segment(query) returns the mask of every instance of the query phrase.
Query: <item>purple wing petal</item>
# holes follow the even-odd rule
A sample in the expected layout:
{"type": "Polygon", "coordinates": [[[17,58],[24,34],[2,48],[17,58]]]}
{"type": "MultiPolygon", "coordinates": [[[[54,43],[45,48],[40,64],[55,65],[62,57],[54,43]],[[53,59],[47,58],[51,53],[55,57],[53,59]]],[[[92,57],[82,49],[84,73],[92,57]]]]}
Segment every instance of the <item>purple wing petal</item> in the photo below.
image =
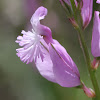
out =
{"type": "Polygon", "coordinates": [[[60,44],[58,41],[54,40],[55,43],[53,45],[55,49],[56,47],[56,49],[59,54],[65,61],[65,63],[66,61],[68,65],[71,66],[71,67],[76,74],[77,72],[77,74],[80,78],[80,75],[78,69],[76,65],[73,61],[72,59],[67,52],[63,46],[61,45],[60,44]]]}
{"type": "MultiPolygon", "coordinates": [[[[72,66],[69,65],[65,60],[66,59],[63,59],[62,55],[60,55],[58,50],[56,46],[56,48],[51,46],[50,47],[50,54],[53,64],[53,69],[54,73],[57,83],[64,87],[74,87],[80,85],[80,78],[77,74],[77,73],[74,72],[72,66]]],[[[60,49],[62,49],[61,47],[60,49]]]]}

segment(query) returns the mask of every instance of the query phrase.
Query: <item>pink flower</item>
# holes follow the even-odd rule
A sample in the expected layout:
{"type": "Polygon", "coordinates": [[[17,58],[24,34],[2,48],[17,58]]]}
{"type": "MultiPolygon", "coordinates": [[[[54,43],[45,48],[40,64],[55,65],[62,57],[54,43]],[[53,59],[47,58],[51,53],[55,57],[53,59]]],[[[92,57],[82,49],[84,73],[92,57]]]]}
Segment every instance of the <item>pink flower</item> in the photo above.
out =
{"type": "Polygon", "coordinates": [[[96,3],[100,4],[100,0],[97,0],[96,3]]]}
{"type": "Polygon", "coordinates": [[[22,48],[17,49],[18,54],[17,52],[18,57],[20,57],[21,61],[26,62],[28,63],[33,61],[34,59],[37,68],[42,76],[48,80],[59,84],[60,85],[64,87],[74,87],[80,85],[80,75],[76,65],[75,64],[64,48],[64,47],[59,44],[56,40],[52,39],[52,37],[51,30],[47,27],[43,25],[40,24],[40,20],[44,18],[47,13],[47,9],[43,7],[39,7],[35,12],[32,17],[31,20],[32,28],[33,26],[32,32],[28,31],[29,32],[22,31],[23,36],[18,36],[16,42],[19,43],[20,46],[22,46],[22,48]]]}
{"type": "Polygon", "coordinates": [[[100,55],[100,20],[99,16],[100,12],[99,11],[95,11],[94,18],[94,22],[92,36],[91,49],[91,51],[93,56],[95,57],[99,57],[100,55]]]}

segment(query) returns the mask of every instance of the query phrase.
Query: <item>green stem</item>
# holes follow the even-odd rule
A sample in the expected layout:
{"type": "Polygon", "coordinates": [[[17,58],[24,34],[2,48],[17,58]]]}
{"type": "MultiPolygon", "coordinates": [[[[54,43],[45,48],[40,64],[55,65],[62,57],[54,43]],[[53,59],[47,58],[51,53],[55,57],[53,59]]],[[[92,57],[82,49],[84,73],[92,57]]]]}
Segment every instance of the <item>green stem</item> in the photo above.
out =
{"type": "Polygon", "coordinates": [[[84,57],[86,61],[88,68],[88,69],[92,83],[96,94],[96,97],[92,99],[95,100],[100,100],[100,92],[97,80],[95,74],[96,73],[92,70],[91,65],[91,61],[87,47],[83,36],[82,33],[83,33],[81,29],[80,31],[80,28],[75,29],[78,31],[78,34],[81,47],[84,54],[84,57]]]}

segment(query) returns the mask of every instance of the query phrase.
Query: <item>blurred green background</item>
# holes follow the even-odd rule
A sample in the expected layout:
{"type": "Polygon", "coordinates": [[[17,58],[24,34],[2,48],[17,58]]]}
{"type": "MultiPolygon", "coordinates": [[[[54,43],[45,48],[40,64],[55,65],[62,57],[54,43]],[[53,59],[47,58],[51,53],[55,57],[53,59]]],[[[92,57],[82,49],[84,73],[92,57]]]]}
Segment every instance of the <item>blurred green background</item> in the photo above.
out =
{"type": "MultiPolygon", "coordinates": [[[[18,44],[14,43],[18,35],[20,35],[22,29],[26,30],[31,27],[30,23],[30,19],[35,10],[40,6],[45,6],[48,10],[48,14],[44,20],[41,22],[52,29],[53,38],[57,39],[66,49],[78,67],[78,68],[80,72],[81,78],[87,86],[93,88],[91,83],[87,69],[81,49],[79,45],[79,43],[76,31],[74,29],[67,18],[65,13],[62,7],[59,2],[59,0],[0,0],[0,100],[90,100],[84,93],[82,90],[74,88],[64,88],[60,86],[59,85],[48,81],[42,77],[36,69],[35,65],[32,63],[28,65],[20,61],[20,60],[16,55],[16,49],[19,48],[18,44]]],[[[91,51],[91,43],[92,27],[93,21],[91,21],[91,22],[84,32],[84,35],[89,51],[91,51]]],[[[100,73],[100,67],[97,72],[97,76],[99,84],[100,86],[100,77],[99,79],[100,73]]],[[[94,9],[99,9],[98,4],[94,4],[94,9]]],[[[91,52],[90,53],[92,60],[93,58],[91,52]]]]}

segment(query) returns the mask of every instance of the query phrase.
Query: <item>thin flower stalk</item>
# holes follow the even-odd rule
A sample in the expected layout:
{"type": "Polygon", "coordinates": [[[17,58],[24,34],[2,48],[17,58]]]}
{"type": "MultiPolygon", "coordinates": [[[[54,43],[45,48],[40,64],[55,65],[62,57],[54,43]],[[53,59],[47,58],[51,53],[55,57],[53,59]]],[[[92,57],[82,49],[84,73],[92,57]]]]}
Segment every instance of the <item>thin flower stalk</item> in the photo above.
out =
{"type": "Polygon", "coordinates": [[[79,28],[77,28],[78,34],[79,39],[80,43],[84,56],[88,69],[92,83],[96,94],[96,97],[92,99],[95,100],[100,100],[100,92],[97,80],[95,74],[96,73],[92,70],[91,65],[91,61],[87,47],[83,36],[82,33],[83,33],[81,29],[79,28]]]}

